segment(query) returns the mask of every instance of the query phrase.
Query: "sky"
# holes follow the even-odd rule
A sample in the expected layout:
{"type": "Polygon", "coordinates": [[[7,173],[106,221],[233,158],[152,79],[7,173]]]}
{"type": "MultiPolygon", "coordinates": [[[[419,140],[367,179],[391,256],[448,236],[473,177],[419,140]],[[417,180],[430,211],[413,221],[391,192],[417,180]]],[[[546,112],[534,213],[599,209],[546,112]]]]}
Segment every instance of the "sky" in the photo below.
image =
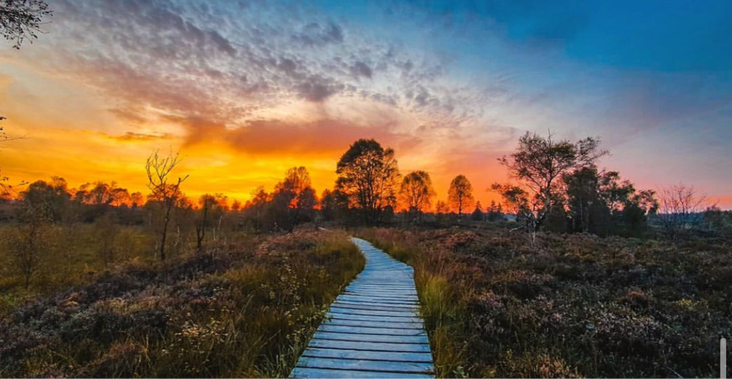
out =
{"type": "Polygon", "coordinates": [[[445,199],[450,180],[459,173],[467,176],[484,205],[498,196],[486,190],[491,183],[509,180],[496,159],[512,152],[520,136],[528,131],[574,140],[596,135],[611,153],[599,165],[618,172],[642,189],[657,189],[681,183],[694,186],[725,208],[732,208],[732,30],[730,1],[355,1],[53,0],[48,2],[54,13],[37,40],[15,51],[10,42],[0,41],[0,111],[7,134],[20,139],[0,145],[0,170],[14,182],[62,176],[73,186],[95,181],[114,181],[132,191],[145,191],[144,161],[152,151],[179,151],[184,158],[177,173],[191,175],[182,188],[190,196],[219,192],[244,201],[258,185],[270,190],[290,166],[307,166],[317,191],[333,186],[337,159],[359,138],[372,138],[394,149],[403,175],[413,170],[429,171],[439,199],[445,199]]]}

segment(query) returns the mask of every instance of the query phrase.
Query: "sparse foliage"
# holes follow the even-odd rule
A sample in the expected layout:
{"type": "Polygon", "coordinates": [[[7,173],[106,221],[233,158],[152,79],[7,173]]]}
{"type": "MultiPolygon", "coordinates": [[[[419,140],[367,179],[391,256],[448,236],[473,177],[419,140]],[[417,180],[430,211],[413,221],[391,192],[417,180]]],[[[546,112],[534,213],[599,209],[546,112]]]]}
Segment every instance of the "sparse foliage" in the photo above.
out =
{"type": "Polygon", "coordinates": [[[20,49],[23,42],[27,39],[37,39],[37,34],[41,32],[41,27],[44,18],[52,15],[52,12],[45,1],[41,0],[0,0],[0,31],[5,39],[12,42],[15,49],[20,49]]]}
{"type": "Polygon", "coordinates": [[[188,178],[188,175],[174,179],[171,178],[171,172],[180,163],[179,153],[171,153],[164,157],[159,155],[158,151],[155,151],[147,160],[145,167],[148,179],[148,187],[151,191],[150,200],[159,202],[162,206],[163,219],[160,231],[160,244],[158,248],[159,257],[162,262],[166,259],[166,246],[169,226],[172,219],[173,210],[182,197],[180,189],[181,184],[188,178]]]}
{"type": "Polygon", "coordinates": [[[683,184],[679,184],[662,189],[659,194],[659,213],[658,218],[665,231],[671,238],[675,238],[687,230],[698,228],[703,219],[703,211],[710,205],[706,195],[697,191],[693,186],[688,186],[683,184]]]}

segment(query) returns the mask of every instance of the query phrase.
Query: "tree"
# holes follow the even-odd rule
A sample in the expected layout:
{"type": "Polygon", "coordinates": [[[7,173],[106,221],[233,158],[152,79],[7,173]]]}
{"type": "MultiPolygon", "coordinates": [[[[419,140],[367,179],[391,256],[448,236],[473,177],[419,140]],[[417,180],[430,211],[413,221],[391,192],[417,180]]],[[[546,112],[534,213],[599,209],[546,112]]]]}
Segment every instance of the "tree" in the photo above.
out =
{"type": "Polygon", "coordinates": [[[145,167],[148,178],[148,187],[151,191],[150,199],[159,202],[162,206],[163,217],[160,234],[159,257],[161,261],[165,261],[166,256],[165,252],[169,226],[172,218],[172,212],[179,200],[183,197],[179,187],[189,176],[179,177],[174,182],[170,176],[172,171],[180,162],[179,153],[171,153],[167,156],[163,157],[159,155],[157,150],[148,157],[145,167]]]}
{"type": "Polygon", "coordinates": [[[312,218],[314,210],[317,204],[317,198],[314,190],[311,185],[311,180],[308,172],[305,167],[293,167],[287,171],[284,180],[276,185],[273,197],[273,204],[275,213],[280,215],[278,226],[290,231],[304,218],[308,217],[312,218]]]}
{"type": "Polygon", "coordinates": [[[37,39],[37,33],[41,31],[40,27],[44,17],[52,15],[52,11],[48,9],[47,3],[42,0],[0,0],[0,31],[6,40],[13,42],[13,48],[19,49],[26,38],[37,39]]]}
{"type": "Polygon", "coordinates": [[[404,177],[400,187],[399,193],[403,206],[412,216],[412,222],[419,220],[424,212],[429,210],[431,207],[432,200],[436,194],[432,186],[432,182],[428,173],[424,171],[414,171],[404,177]]]}
{"type": "Polygon", "coordinates": [[[657,207],[653,191],[637,191],[632,183],[627,180],[621,180],[619,173],[614,171],[605,171],[599,172],[595,166],[580,167],[573,172],[564,174],[562,179],[565,188],[568,213],[571,231],[606,235],[611,233],[632,236],[639,236],[645,230],[647,213],[654,213],[657,207]]]}
{"type": "Polygon", "coordinates": [[[484,221],[484,214],[482,206],[480,202],[481,201],[478,201],[475,206],[475,208],[471,215],[471,220],[476,221],[484,221]]]}
{"type": "Polygon", "coordinates": [[[196,241],[197,251],[201,252],[203,248],[203,243],[207,230],[213,228],[215,232],[214,220],[218,219],[220,224],[226,205],[227,198],[221,194],[212,195],[210,194],[204,194],[199,199],[198,219],[196,225],[196,241]]]}
{"type": "Polygon", "coordinates": [[[707,196],[698,192],[693,186],[689,186],[681,184],[663,188],[659,194],[659,213],[658,218],[667,234],[672,238],[676,238],[685,230],[697,228],[701,223],[703,219],[703,211],[709,206],[707,196]]]}
{"type": "Polygon", "coordinates": [[[436,204],[435,208],[435,212],[439,214],[445,214],[450,213],[450,208],[445,201],[438,201],[436,204]]]}
{"type": "Polygon", "coordinates": [[[35,219],[43,219],[52,222],[58,222],[63,221],[66,217],[69,205],[70,197],[68,190],[66,181],[62,178],[58,177],[53,177],[51,181],[47,182],[40,180],[30,184],[26,190],[20,193],[20,197],[22,201],[24,217],[29,217],[35,219]]]}
{"type": "Polygon", "coordinates": [[[502,206],[501,203],[497,203],[493,200],[491,200],[491,202],[487,211],[486,217],[488,221],[496,221],[500,220],[503,216],[502,206]]]}
{"type": "MultiPolygon", "coordinates": [[[[499,158],[499,162],[507,168],[511,177],[519,181],[527,196],[520,200],[525,203],[518,210],[522,213],[516,217],[525,219],[525,226],[534,241],[536,232],[540,230],[546,218],[550,213],[554,204],[562,203],[558,189],[559,179],[566,173],[581,167],[593,166],[596,160],[608,152],[599,149],[599,139],[589,137],[573,143],[567,140],[554,141],[551,134],[546,138],[542,137],[535,133],[527,133],[519,139],[519,145],[516,151],[508,157],[499,158]]],[[[498,184],[494,189],[509,189],[498,184]]],[[[508,191],[508,195],[516,195],[515,191],[508,191]]]]}
{"type": "Polygon", "coordinates": [[[260,233],[263,229],[264,225],[264,219],[266,207],[271,198],[271,196],[266,192],[262,186],[258,186],[252,193],[252,198],[245,204],[244,208],[249,216],[247,217],[251,220],[254,229],[256,233],[260,233]]]}
{"type": "Polygon", "coordinates": [[[370,224],[378,222],[387,209],[394,206],[396,201],[396,184],[399,177],[399,172],[393,149],[389,148],[384,149],[378,142],[372,139],[360,139],[351,145],[339,160],[336,172],[338,176],[336,183],[336,189],[346,195],[349,200],[349,207],[357,209],[361,212],[364,222],[370,224]]]}
{"type": "Polygon", "coordinates": [[[470,208],[474,203],[474,198],[472,192],[473,190],[472,185],[468,179],[463,175],[458,175],[451,182],[448,193],[448,201],[452,209],[457,212],[459,222],[464,210],[470,208]]]}

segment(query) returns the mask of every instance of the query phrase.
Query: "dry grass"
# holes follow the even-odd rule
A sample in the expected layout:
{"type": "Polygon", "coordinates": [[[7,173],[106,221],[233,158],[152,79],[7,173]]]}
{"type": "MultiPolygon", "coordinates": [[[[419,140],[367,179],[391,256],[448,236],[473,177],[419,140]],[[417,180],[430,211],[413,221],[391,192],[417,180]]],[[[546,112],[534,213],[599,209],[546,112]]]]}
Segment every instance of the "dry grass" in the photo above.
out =
{"type": "Polygon", "coordinates": [[[57,294],[39,297],[18,307],[0,323],[0,377],[28,376],[157,377],[271,377],[287,375],[325,313],[327,306],[350,280],[363,269],[364,259],[354,245],[342,233],[304,232],[255,239],[231,245],[212,254],[195,255],[164,265],[132,263],[102,275],[88,285],[76,286],[57,294]]]}

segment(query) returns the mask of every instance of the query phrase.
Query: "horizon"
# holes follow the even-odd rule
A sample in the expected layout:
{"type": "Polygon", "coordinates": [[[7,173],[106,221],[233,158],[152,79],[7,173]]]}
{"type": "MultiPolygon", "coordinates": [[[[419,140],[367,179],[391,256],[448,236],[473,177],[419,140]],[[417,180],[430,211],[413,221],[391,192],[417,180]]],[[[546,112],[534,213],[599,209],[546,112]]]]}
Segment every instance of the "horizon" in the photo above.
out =
{"type": "Polygon", "coordinates": [[[146,193],[144,163],[151,151],[180,151],[184,159],[177,173],[191,175],[182,190],[193,199],[205,193],[221,193],[244,203],[260,184],[270,192],[289,167],[306,166],[319,193],[334,185],[336,161],[357,138],[373,138],[394,149],[402,175],[417,169],[431,173],[438,200],[444,200],[450,180],[460,173],[467,176],[484,207],[500,195],[485,190],[491,183],[506,181],[506,171],[495,159],[512,152],[520,135],[527,131],[573,140],[598,135],[612,155],[601,160],[599,167],[618,172],[641,189],[656,190],[682,182],[697,188],[724,209],[732,209],[732,177],[723,174],[732,163],[732,128],[732,47],[723,43],[731,28],[724,20],[732,4],[722,1],[695,6],[679,2],[616,3],[586,2],[563,7],[541,3],[342,3],[330,1],[295,3],[284,1],[262,3],[169,1],[81,2],[58,1],[50,5],[54,13],[37,39],[15,51],[7,41],[0,55],[0,114],[9,137],[27,137],[1,145],[2,173],[14,183],[64,177],[72,188],[94,181],[117,182],[119,186],[146,193]]]}

